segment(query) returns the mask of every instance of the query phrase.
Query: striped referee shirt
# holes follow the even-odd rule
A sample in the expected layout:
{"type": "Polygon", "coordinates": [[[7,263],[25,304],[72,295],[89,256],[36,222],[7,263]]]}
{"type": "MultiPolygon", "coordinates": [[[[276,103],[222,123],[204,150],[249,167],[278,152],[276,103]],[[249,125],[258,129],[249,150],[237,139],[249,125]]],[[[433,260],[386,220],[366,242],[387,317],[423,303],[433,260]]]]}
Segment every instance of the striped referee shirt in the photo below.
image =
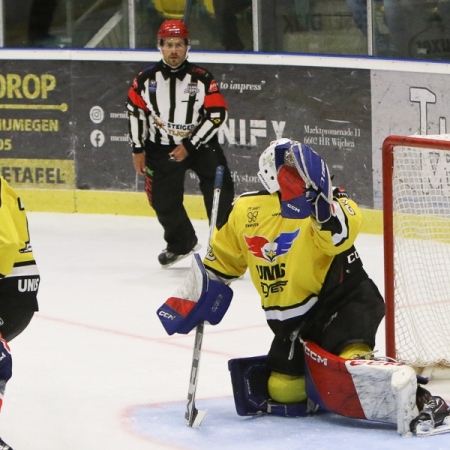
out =
{"type": "Polygon", "coordinates": [[[129,131],[133,149],[133,153],[142,153],[147,139],[154,143],[164,145],[177,145],[182,142],[189,153],[193,152],[212,138],[227,117],[227,106],[218,86],[211,73],[201,67],[186,61],[178,69],[173,69],[162,61],[148,67],[137,74],[129,90],[127,106],[129,118],[129,131]]]}

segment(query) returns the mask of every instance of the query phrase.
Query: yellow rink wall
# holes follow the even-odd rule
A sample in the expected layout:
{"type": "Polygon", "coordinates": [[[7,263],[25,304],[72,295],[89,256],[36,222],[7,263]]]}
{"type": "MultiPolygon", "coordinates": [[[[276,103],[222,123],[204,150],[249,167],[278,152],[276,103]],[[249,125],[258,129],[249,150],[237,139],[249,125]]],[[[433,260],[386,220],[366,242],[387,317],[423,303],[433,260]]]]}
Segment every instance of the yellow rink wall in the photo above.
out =
{"type": "MultiPolygon", "coordinates": [[[[149,205],[145,194],[141,192],[102,191],[82,190],[25,189],[16,189],[24,203],[27,210],[33,212],[88,213],[155,217],[155,213],[149,205]]],[[[361,232],[372,234],[381,234],[383,229],[382,224],[382,212],[378,210],[363,209],[364,220],[361,232]]],[[[190,218],[195,219],[207,219],[202,197],[193,195],[186,195],[184,203],[190,218]]]]}

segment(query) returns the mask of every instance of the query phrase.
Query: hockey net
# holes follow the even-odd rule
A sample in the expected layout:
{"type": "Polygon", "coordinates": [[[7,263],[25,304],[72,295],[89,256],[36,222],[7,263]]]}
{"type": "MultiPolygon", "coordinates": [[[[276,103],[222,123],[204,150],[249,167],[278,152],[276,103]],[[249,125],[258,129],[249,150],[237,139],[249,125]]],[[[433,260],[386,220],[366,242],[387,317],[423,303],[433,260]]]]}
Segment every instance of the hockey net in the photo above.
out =
{"type": "Polygon", "coordinates": [[[388,136],[383,143],[383,196],[386,326],[386,354],[417,368],[420,373],[425,368],[445,374],[443,378],[449,378],[450,368],[450,135],[408,137],[402,136],[388,136]]]}

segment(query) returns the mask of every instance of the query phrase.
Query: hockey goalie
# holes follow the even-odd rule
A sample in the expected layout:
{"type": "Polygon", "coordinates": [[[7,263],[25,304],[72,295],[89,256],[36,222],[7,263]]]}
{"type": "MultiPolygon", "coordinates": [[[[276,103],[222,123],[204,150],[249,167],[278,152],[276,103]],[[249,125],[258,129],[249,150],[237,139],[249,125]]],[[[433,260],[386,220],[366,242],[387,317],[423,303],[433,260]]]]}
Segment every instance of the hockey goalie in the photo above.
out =
{"type": "Polygon", "coordinates": [[[333,188],[328,168],[324,160],[308,146],[288,139],[280,139],[269,146],[260,157],[258,175],[266,190],[241,195],[234,203],[225,223],[219,224],[211,240],[208,252],[203,262],[196,254],[191,273],[177,294],[158,309],[158,315],[168,333],[188,333],[201,320],[219,324],[232,299],[232,292],[228,285],[249,270],[252,281],[259,294],[267,322],[274,336],[268,355],[230,360],[229,365],[236,408],[238,415],[267,414],[290,416],[301,416],[320,410],[333,412],[347,417],[394,423],[401,435],[413,434],[426,435],[450,431],[450,409],[441,397],[433,396],[419,384],[414,370],[409,366],[385,359],[372,359],[376,333],[385,311],[384,301],[376,286],[366,272],[354,244],[362,223],[362,215],[356,203],[340,188],[333,188]],[[251,215],[252,227],[246,226],[251,215]]]}

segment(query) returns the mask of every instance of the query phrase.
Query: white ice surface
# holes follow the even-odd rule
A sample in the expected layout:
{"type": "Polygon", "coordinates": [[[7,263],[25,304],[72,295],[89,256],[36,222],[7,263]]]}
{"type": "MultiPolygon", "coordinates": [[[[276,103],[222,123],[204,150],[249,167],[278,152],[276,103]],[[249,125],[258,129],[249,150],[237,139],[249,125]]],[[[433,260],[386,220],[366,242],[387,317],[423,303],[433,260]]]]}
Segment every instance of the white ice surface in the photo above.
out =
{"type": "MultiPolygon", "coordinates": [[[[28,213],[32,242],[42,277],[39,295],[40,309],[27,329],[11,343],[14,363],[13,377],[8,384],[0,417],[0,435],[16,450],[44,450],[247,449],[378,449],[449,449],[450,434],[426,438],[401,438],[393,426],[354,420],[330,414],[308,418],[289,419],[276,417],[243,418],[236,415],[227,365],[228,359],[266,354],[272,337],[248,275],[233,284],[234,300],[222,323],[215,327],[206,326],[201,360],[196,402],[198,409],[208,409],[201,428],[193,429],[185,426],[184,419],[194,336],[167,336],[156,315],[156,309],[173,293],[190,266],[190,258],[168,269],[161,269],[156,256],[165,247],[160,226],[154,218],[72,214],[28,213]]],[[[383,293],[382,236],[363,235],[358,238],[357,247],[367,270],[383,293]]],[[[201,256],[205,250],[208,230],[206,221],[194,221],[202,247],[201,256]]],[[[384,355],[384,332],[382,326],[376,343],[384,355]]]]}

